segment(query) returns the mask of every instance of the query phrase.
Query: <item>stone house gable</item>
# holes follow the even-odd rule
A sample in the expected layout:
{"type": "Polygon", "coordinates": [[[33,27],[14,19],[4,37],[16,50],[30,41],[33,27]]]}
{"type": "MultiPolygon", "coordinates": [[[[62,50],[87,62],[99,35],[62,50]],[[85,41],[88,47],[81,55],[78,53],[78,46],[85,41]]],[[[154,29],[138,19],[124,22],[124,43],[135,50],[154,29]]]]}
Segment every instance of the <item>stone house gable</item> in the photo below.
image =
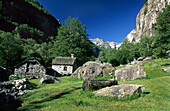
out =
{"type": "Polygon", "coordinates": [[[39,63],[41,62],[37,61],[34,57],[32,57],[28,59],[15,66],[13,67],[15,67],[14,74],[18,76],[18,77],[29,78],[41,78],[45,73],[46,75],[46,68],[39,63]]]}

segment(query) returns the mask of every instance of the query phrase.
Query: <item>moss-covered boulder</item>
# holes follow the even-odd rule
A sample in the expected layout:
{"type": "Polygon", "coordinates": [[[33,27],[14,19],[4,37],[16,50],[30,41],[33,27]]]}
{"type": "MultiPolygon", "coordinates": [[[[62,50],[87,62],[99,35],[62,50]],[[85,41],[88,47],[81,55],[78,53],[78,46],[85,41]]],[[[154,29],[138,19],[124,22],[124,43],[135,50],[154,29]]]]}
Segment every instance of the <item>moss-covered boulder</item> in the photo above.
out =
{"type": "Polygon", "coordinates": [[[141,94],[145,88],[143,85],[128,84],[120,84],[122,85],[117,85],[109,87],[104,88],[94,92],[95,96],[103,96],[114,97],[123,98],[121,97],[131,96],[136,93],[137,93],[141,94]]]}

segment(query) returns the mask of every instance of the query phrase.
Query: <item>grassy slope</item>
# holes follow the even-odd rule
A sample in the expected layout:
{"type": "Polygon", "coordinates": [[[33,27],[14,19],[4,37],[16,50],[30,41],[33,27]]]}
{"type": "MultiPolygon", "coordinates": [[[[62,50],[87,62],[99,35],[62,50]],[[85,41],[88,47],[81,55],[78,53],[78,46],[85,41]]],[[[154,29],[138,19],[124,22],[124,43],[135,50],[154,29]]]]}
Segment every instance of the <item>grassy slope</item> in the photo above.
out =
{"type": "MultiPolygon", "coordinates": [[[[144,64],[145,64],[144,70],[147,72],[148,76],[147,78],[140,79],[132,81],[120,82],[118,83],[121,84],[141,84],[145,86],[147,88],[143,91],[147,94],[143,97],[138,98],[131,101],[117,101],[111,98],[109,99],[94,97],[90,97],[90,93],[86,92],[88,93],[83,92],[81,88],[83,81],[79,81],[75,79],[72,79],[68,77],[60,77],[61,83],[57,84],[49,84],[42,86],[38,89],[39,91],[32,93],[28,93],[23,96],[22,99],[24,101],[22,105],[18,110],[26,110],[31,111],[35,110],[40,111],[38,110],[55,111],[88,111],[96,111],[105,110],[110,111],[117,110],[115,111],[125,110],[134,111],[138,110],[143,111],[165,111],[170,110],[170,97],[170,73],[166,73],[162,71],[161,70],[162,67],[167,67],[170,62],[169,60],[156,60],[155,63],[149,63],[149,65],[146,61],[144,64]],[[76,106],[76,100],[80,100],[82,105],[76,106]],[[155,64],[159,64],[157,66],[153,65],[155,64]]],[[[33,82],[37,84],[39,80],[31,80],[31,82],[33,82]]]]}

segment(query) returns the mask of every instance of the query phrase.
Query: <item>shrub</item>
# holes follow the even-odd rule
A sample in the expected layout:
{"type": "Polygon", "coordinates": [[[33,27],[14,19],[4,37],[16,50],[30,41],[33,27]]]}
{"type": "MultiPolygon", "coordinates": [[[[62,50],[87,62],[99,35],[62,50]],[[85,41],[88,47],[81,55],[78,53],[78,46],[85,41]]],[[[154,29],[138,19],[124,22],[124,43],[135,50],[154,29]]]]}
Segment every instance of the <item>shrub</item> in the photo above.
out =
{"type": "Polygon", "coordinates": [[[107,68],[106,71],[107,75],[108,74],[112,72],[114,73],[115,69],[113,68],[107,68]]]}
{"type": "Polygon", "coordinates": [[[9,77],[9,81],[12,81],[20,79],[18,76],[14,75],[10,75],[9,77]]]}

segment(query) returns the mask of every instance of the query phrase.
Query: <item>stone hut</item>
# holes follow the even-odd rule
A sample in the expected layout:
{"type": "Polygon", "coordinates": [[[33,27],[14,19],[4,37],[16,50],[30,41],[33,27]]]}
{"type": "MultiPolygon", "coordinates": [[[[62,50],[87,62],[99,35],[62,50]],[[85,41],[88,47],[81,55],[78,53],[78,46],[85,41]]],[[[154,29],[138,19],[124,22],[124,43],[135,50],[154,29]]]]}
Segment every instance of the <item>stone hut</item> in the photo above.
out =
{"type": "Polygon", "coordinates": [[[5,68],[1,66],[0,67],[0,82],[7,81],[8,81],[9,74],[7,72],[6,68],[5,68]]]}
{"type": "Polygon", "coordinates": [[[44,66],[41,65],[39,61],[38,61],[33,57],[32,57],[28,59],[15,66],[14,74],[19,77],[28,78],[41,78],[45,73],[46,75],[46,70],[44,66]]]}
{"type": "Polygon", "coordinates": [[[52,63],[52,69],[58,73],[62,75],[71,75],[73,72],[77,67],[76,61],[76,57],[74,57],[74,54],[71,54],[71,57],[56,57],[54,61],[52,63]]]}

